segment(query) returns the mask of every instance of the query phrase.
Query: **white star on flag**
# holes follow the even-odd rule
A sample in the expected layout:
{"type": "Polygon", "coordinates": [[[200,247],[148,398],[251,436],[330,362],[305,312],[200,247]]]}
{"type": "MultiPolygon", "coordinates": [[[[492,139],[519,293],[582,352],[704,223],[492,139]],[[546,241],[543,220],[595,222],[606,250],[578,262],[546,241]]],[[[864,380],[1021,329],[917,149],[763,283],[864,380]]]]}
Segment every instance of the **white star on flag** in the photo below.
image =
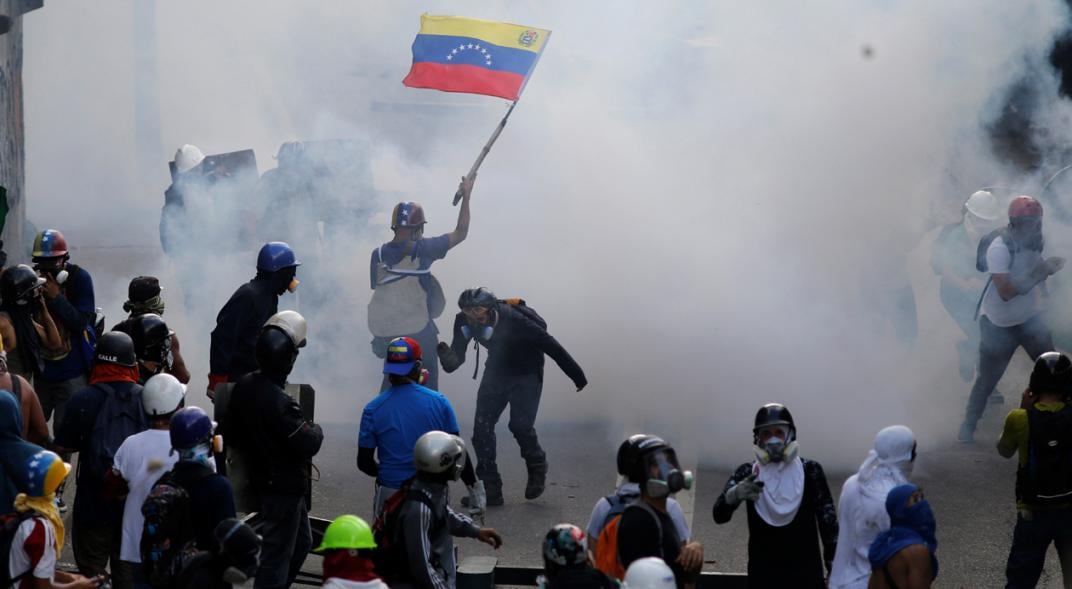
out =
{"type": "Polygon", "coordinates": [[[447,60],[452,60],[453,56],[448,54],[446,57],[447,60]]]}

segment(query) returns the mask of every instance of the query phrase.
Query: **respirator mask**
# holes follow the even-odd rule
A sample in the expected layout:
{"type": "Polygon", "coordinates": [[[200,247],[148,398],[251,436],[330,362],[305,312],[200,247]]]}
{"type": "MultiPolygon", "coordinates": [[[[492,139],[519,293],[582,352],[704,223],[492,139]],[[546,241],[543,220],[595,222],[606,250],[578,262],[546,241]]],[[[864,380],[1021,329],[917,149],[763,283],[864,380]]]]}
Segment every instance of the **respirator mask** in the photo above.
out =
{"type": "Polygon", "coordinates": [[[49,275],[56,283],[61,285],[65,283],[69,276],[68,270],[64,269],[62,263],[54,265],[43,265],[39,263],[34,265],[34,270],[43,278],[49,275]]]}
{"type": "Polygon", "coordinates": [[[754,442],[754,452],[758,461],[762,464],[789,462],[796,458],[798,451],[798,445],[792,432],[786,427],[779,425],[776,429],[782,432],[782,437],[772,436],[765,441],[761,441],[757,432],[754,442]]]}
{"type": "Polygon", "coordinates": [[[474,338],[486,342],[490,340],[494,333],[494,325],[497,321],[497,314],[495,310],[488,307],[481,319],[478,319],[470,313],[463,311],[466,320],[461,327],[462,335],[467,339],[474,338]]]}
{"type": "Polygon", "coordinates": [[[644,456],[644,470],[645,474],[644,489],[648,496],[657,499],[661,499],[683,490],[687,490],[692,487],[694,476],[692,472],[681,470],[674,451],[670,449],[661,449],[649,453],[644,456]]]}

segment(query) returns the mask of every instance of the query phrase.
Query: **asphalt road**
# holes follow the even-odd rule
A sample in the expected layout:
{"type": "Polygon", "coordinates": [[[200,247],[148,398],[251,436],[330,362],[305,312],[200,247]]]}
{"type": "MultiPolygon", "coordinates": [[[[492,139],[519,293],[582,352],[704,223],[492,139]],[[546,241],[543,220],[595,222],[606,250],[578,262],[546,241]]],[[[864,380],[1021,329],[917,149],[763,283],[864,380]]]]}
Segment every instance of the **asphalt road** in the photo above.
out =
{"type": "MultiPolygon", "coordinates": [[[[999,411],[991,410],[981,426],[978,444],[939,447],[921,452],[913,477],[924,489],[937,514],[941,575],[936,586],[975,588],[1004,586],[1004,566],[1015,520],[1013,495],[1014,461],[1000,458],[990,441],[999,429],[999,411]]],[[[459,540],[460,555],[495,555],[501,564],[535,566],[541,564],[540,543],[548,527],[563,521],[585,526],[595,501],[612,491],[616,476],[613,454],[594,454],[589,441],[605,435],[600,424],[540,424],[539,430],[550,460],[549,484],[544,496],[528,502],[522,496],[526,473],[512,437],[503,425],[499,430],[500,466],[503,471],[506,505],[489,511],[486,524],[500,530],[506,542],[498,552],[475,541],[459,540]]],[[[329,425],[325,446],[317,460],[322,476],[315,488],[313,514],[328,518],[347,511],[368,518],[371,510],[372,480],[355,470],[356,430],[354,426],[329,425]]],[[[698,468],[693,498],[692,534],[705,545],[706,571],[743,572],[746,567],[747,525],[742,510],[727,525],[715,525],[710,511],[730,472],[730,468],[711,465],[698,468]]],[[[1039,587],[1061,587],[1056,555],[1052,550],[1039,587]]],[[[849,472],[828,472],[829,482],[836,497],[849,472]]],[[[748,458],[749,445],[741,444],[742,463],[748,458]]],[[[455,489],[456,499],[465,493],[461,484],[455,489]]],[[[861,460],[868,449],[861,448],[861,460]]],[[[809,456],[822,462],[823,456],[809,456]]]]}

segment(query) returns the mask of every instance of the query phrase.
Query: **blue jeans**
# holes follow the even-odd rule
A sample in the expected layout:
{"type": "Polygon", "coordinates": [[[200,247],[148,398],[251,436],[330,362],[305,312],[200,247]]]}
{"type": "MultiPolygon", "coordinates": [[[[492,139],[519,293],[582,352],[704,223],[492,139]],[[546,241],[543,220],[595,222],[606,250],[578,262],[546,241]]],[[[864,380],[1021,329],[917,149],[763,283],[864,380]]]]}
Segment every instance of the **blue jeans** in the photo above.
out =
{"type": "Polygon", "coordinates": [[[1006,567],[1007,589],[1032,588],[1036,587],[1043,569],[1047,551],[1051,542],[1055,544],[1062,566],[1062,572],[1067,575],[1072,572],[1066,565],[1072,565],[1072,509],[1033,510],[1026,519],[1022,513],[1017,515],[1017,521],[1013,534],[1013,541],[1006,567]]]}
{"type": "Polygon", "coordinates": [[[1009,327],[997,327],[984,315],[979,318],[981,338],[979,353],[978,373],[970,394],[965,414],[965,425],[973,431],[985,409],[988,398],[1003,375],[1016,350],[1022,346],[1033,360],[1042,354],[1054,349],[1051,333],[1040,314],[1021,324],[1009,327]]]}
{"type": "Polygon", "coordinates": [[[298,496],[266,495],[261,498],[263,524],[259,531],[263,539],[259,565],[254,585],[256,589],[271,589],[291,586],[312,547],[312,536],[304,497],[298,496]]]}

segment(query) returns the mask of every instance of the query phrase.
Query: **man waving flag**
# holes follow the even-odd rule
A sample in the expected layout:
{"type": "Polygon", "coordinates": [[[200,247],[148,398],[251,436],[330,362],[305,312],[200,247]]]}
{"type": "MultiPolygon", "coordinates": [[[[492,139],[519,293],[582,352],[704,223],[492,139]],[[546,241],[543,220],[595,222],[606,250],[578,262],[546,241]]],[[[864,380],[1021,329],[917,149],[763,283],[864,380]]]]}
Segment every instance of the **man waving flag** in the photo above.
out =
{"type": "Polygon", "coordinates": [[[552,31],[525,26],[452,16],[431,16],[426,14],[421,16],[421,28],[412,46],[413,64],[402,84],[410,87],[495,96],[514,101],[518,99],[542,52],[552,31]]]}

